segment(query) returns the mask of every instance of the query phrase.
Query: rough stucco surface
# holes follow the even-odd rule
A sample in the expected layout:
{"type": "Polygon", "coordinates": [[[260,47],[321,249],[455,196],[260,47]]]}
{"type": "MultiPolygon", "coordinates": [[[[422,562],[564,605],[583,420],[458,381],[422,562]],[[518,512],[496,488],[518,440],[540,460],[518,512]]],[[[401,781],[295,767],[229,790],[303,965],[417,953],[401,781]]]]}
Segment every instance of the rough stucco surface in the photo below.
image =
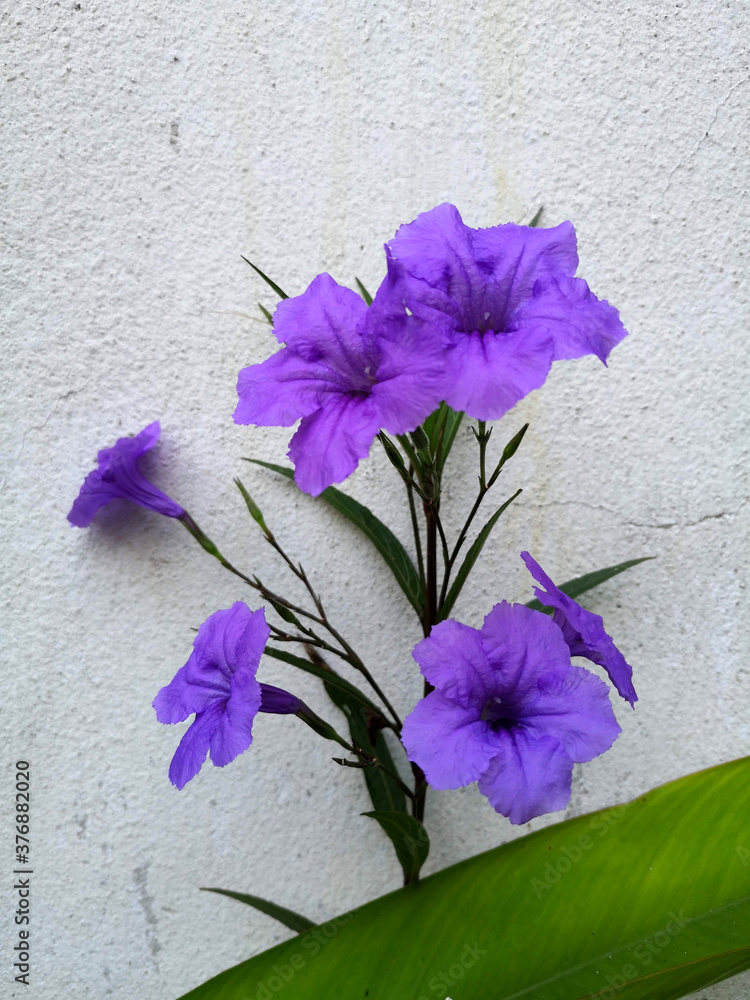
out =
{"type": "MultiPolygon", "coordinates": [[[[17,2],[4,13],[3,266],[6,311],[2,368],[4,565],[2,719],[7,793],[14,759],[28,756],[34,771],[34,997],[170,998],[285,936],[272,920],[196,888],[214,884],[257,892],[321,920],[393,888],[398,874],[387,842],[373,823],[356,817],[368,805],[356,773],[334,769],[327,749],[304,728],[268,715],[258,719],[254,749],[225,770],[206,768],[181,794],[169,786],[165,771],[179,733],[156,724],[149,702],[187,657],[195,625],[244,594],[175,522],[135,509],[105,512],[88,532],[69,528],[64,517],[98,448],[159,418],[164,437],[148,468],[239,564],[281,587],[284,570],[254,532],[231,481],[241,472],[289,550],[311,571],[341,629],[373,660],[401,709],[408,712],[421,687],[408,655],[419,631],[387,574],[352,528],[240,458],[283,459],[288,433],[232,425],[236,370],[267,355],[273,344],[255,302],[273,303],[239,255],[249,255],[293,293],[321,270],[376,286],[382,271],[381,245],[403,221],[445,199],[456,203],[473,226],[527,219],[543,201],[547,225],[571,218],[578,228],[583,274],[600,295],[616,302],[631,333],[605,370],[592,358],[557,366],[547,384],[506,417],[493,442],[504,442],[528,419],[532,428],[501,489],[525,488],[456,612],[474,625],[498,599],[529,599],[518,551],[528,546],[558,580],[639,555],[659,556],[589,596],[637,670],[638,711],[617,708],[624,731],[614,750],[576,773],[569,816],[620,801],[688,772],[750,753],[747,458],[748,43],[747,8],[742,2],[484,2],[196,3],[17,2]]],[[[431,871],[519,834],[470,788],[431,797],[431,871]]],[[[402,497],[381,454],[374,454],[345,487],[406,534],[402,497]]],[[[467,429],[456,448],[445,506],[452,525],[473,489],[474,449],[467,429]]],[[[322,711],[326,703],[313,681],[268,662],[264,679],[288,684],[322,711]]],[[[740,1000],[750,989],[747,976],[700,992],[708,1000],[740,1000]]]]}

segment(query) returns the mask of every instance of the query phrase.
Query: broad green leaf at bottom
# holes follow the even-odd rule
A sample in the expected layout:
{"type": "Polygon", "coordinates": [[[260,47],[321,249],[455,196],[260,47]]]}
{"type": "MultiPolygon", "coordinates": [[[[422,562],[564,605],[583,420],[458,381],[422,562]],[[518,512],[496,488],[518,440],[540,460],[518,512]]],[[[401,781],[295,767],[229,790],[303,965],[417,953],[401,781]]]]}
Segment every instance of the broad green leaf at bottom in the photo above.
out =
{"type": "MultiPolygon", "coordinates": [[[[676,780],[621,806],[568,820],[474,857],[372,902],[230,969],[187,995],[192,1000],[259,1000],[267,990],[280,1000],[433,1000],[449,996],[457,1000],[673,1000],[750,967],[750,757],[676,780]],[[281,982],[277,968],[295,970],[287,982],[281,982]]],[[[504,819],[487,817],[498,824],[498,839],[508,835],[504,819]]]]}

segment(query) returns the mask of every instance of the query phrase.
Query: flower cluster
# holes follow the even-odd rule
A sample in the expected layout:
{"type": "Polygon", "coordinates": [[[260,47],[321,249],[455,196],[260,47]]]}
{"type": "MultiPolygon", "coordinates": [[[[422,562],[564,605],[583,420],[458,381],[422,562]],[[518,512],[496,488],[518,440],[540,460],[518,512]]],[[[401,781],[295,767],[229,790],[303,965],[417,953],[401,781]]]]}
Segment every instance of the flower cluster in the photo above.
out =
{"type": "Polygon", "coordinates": [[[553,361],[594,354],[604,363],[611,349],[627,334],[614,307],[594,297],[584,280],[574,277],[578,262],[575,232],[569,221],[549,230],[506,224],[480,230],[465,226],[456,207],[444,203],[401,228],[386,247],[387,274],[369,308],[357,294],[338,285],[327,273],[317,276],[302,295],[280,302],[274,316],[274,334],[285,346],[265,362],[242,369],[237,383],[239,401],[233,417],[237,423],[286,426],[302,420],[289,448],[299,487],[314,495],[347,477],[366,454],[380,429],[397,434],[416,429],[443,399],[455,409],[480,420],[496,420],[545,380],[553,361]]]}
{"type": "Polygon", "coordinates": [[[571,656],[582,655],[605,667],[619,693],[632,703],[637,700],[631,679],[632,670],[604,631],[600,617],[589,612],[559,590],[528,553],[521,554],[537,580],[543,580],[550,593],[535,590],[542,603],[556,607],[553,618],[522,605],[497,604],[487,616],[480,631],[453,620],[442,622],[415,649],[413,655],[433,689],[405,720],[402,738],[410,759],[422,768],[431,786],[442,790],[476,783],[495,809],[519,825],[540,814],[565,808],[569,800],[573,763],[589,761],[610,748],[620,731],[610,703],[606,685],[589,671],[572,665],[571,656]],[[565,604],[564,618],[554,602],[565,604]],[[586,634],[590,645],[582,641],[578,627],[586,634]]]}
{"type": "MultiPolygon", "coordinates": [[[[479,230],[466,226],[454,205],[443,204],[401,227],[385,248],[387,273],[373,300],[340,286],[329,274],[319,274],[302,295],[281,300],[273,317],[273,332],[281,348],[265,361],[239,371],[236,423],[287,426],[300,422],[288,448],[299,488],[315,496],[349,476],[382,432],[404,438],[445,405],[481,422],[477,440],[487,443],[483,422],[500,418],[523,397],[543,384],[554,361],[594,354],[603,362],[626,333],[614,308],[593,295],[577,272],[576,234],[569,221],[549,230],[507,224],[479,230]]],[[[581,656],[603,668],[618,694],[632,706],[637,700],[630,667],[605,631],[602,620],[557,587],[527,551],[520,554],[536,583],[535,595],[550,614],[519,605],[496,603],[478,630],[452,619],[438,622],[436,594],[419,614],[426,635],[412,653],[430,689],[403,723],[352,649],[330,625],[304,571],[285,555],[242,486],[252,516],[313,597],[318,614],[308,614],[339,642],[338,653],[367,677],[388,711],[378,721],[398,732],[408,757],[434,788],[450,789],[476,782],[493,807],[516,824],[568,805],[573,763],[588,761],[607,750],[620,732],[604,681],[570,660],[581,656]]],[[[198,630],[190,657],[152,702],[159,722],[173,724],[195,717],[180,742],[169,769],[170,781],[180,789],[199,772],[208,754],[214,766],[223,767],[251,746],[257,712],[297,715],[320,734],[358,755],[357,767],[383,766],[376,756],[346,741],[293,694],[259,682],[256,676],[269,637],[338,652],[295,617],[300,610],[233,568],[182,507],[143,477],[138,461],[159,439],[159,423],[152,423],[134,438],[122,438],[98,455],[98,468],[88,475],[68,517],[73,525],[88,526],[100,506],[120,497],[180,521],[221,564],[261,592],[285,621],[300,627],[296,636],[268,626],[263,609],[252,611],[243,601],[211,615],[198,630]]],[[[414,521],[413,491],[419,492],[433,537],[439,499],[410,479],[418,460],[412,450],[400,470],[409,487],[414,521]]],[[[446,555],[445,593],[453,560],[446,555]]],[[[404,787],[399,776],[388,770],[389,779],[404,787]]],[[[480,484],[486,488],[482,452],[480,484]]]]}

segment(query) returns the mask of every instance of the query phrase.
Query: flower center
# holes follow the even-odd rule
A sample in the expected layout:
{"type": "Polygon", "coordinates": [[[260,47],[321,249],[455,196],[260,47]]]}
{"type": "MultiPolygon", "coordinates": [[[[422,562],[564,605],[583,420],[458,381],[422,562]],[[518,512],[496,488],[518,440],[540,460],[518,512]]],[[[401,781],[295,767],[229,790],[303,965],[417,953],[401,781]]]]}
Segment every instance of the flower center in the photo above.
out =
{"type": "Polygon", "coordinates": [[[484,706],[481,713],[481,720],[488,722],[494,731],[512,729],[517,723],[512,708],[508,701],[504,702],[501,698],[497,697],[487,701],[484,706]]]}

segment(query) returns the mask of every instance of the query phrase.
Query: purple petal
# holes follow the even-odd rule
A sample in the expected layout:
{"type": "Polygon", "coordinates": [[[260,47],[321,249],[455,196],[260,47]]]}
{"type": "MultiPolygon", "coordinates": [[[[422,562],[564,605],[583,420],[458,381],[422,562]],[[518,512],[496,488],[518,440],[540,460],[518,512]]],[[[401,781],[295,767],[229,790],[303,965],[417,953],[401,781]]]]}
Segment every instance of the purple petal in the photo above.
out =
{"type": "Polygon", "coordinates": [[[238,601],[230,608],[217,611],[208,617],[201,626],[193,643],[194,651],[186,665],[188,680],[195,684],[212,685],[223,692],[223,697],[228,697],[231,675],[240,667],[251,669],[254,676],[270,633],[263,608],[253,612],[244,602],[238,601]]]}
{"type": "Polygon", "coordinates": [[[402,739],[408,758],[422,768],[430,785],[438,789],[457,788],[478,780],[497,751],[497,740],[486,722],[480,721],[480,708],[465,708],[448,699],[438,691],[433,691],[420,701],[403,722],[402,739]]]}
{"type": "Polygon", "coordinates": [[[606,684],[586,669],[570,666],[566,668],[549,671],[538,679],[536,692],[527,699],[518,716],[518,721],[533,735],[554,737],[562,744],[573,761],[578,762],[589,761],[609,749],[621,731],[612,709],[606,684]]]}
{"type": "Polygon", "coordinates": [[[534,284],[539,277],[558,272],[574,275],[578,263],[574,228],[569,222],[552,229],[535,229],[509,224],[476,230],[464,225],[458,210],[453,205],[443,204],[421,215],[412,223],[402,226],[388,246],[393,259],[402,265],[407,276],[407,304],[416,311],[423,307],[445,313],[453,319],[457,330],[468,333],[478,330],[507,331],[509,317],[531,294],[534,284]]]}
{"type": "Polygon", "coordinates": [[[573,762],[561,744],[552,736],[535,736],[518,728],[498,731],[496,754],[479,781],[479,789],[488,799],[496,811],[509,818],[510,822],[517,825],[526,823],[537,816],[563,809],[567,806],[570,795],[573,762]]]}
{"type": "Polygon", "coordinates": [[[175,753],[169,768],[169,777],[172,784],[181,789],[198,773],[204,763],[211,739],[217,728],[223,712],[223,702],[217,702],[205,711],[197,714],[195,720],[185,733],[175,753]]]}
{"type": "Polygon", "coordinates": [[[561,630],[572,656],[583,656],[603,667],[621,697],[633,706],[638,699],[632,681],[632,669],[605,630],[602,617],[588,611],[558,588],[528,552],[522,552],[521,556],[534,579],[546,589],[535,588],[534,593],[543,605],[556,609],[553,621],[561,630]]]}
{"type": "Polygon", "coordinates": [[[521,399],[544,383],[552,363],[553,347],[551,338],[547,330],[530,327],[510,333],[455,333],[452,346],[446,357],[446,363],[451,374],[451,381],[445,399],[451,407],[479,420],[498,420],[521,399]]]}
{"type": "Polygon", "coordinates": [[[222,767],[229,763],[246,750],[252,744],[252,725],[261,705],[261,687],[255,676],[254,668],[247,666],[240,666],[234,672],[231,679],[231,693],[224,706],[224,710],[217,727],[210,740],[210,751],[212,763],[216,766],[222,767]]]}
{"type": "Polygon", "coordinates": [[[413,430],[434,411],[445,397],[448,386],[444,338],[434,326],[406,313],[398,289],[398,283],[389,275],[383,282],[368,313],[368,328],[373,347],[378,357],[377,380],[372,389],[372,398],[377,408],[381,426],[390,433],[399,434],[413,430]]]}
{"type": "Polygon", "coordinates": [[[278,304],[274,316],[274,332],[280,342],[285,343],[309,362],[322,362],[341,372],[348,371],[353,358],[361,355],[363,347],[359,326],[366,314],[368,308],[358,294],[338,284],[330,275],[323,273],[314,279],[303,294],[283,300],[278,304]]]}
{"type": "Polygon", "coordinates": [[[486,617],[481,631],[482,643],[490,664],[499,680],[498,689],[502,692],[512,693],[514,702],[519,704],[529,691],[535,690],[538,678],[551,669],[570,667],[570,651],[557,626],[544,614],[523,606],[503,601],[494,607],[486,617]]]}
{"type": "Polygon", "coordinates": [[[310,362],[289,348],[284,348],[262,363],[244,368],[239,373],[237,385],[239,400],[234,413],[234,421],[239,424],[253,424],[263,426],[288,426],[316,410],[330,394],[342,391],[342,381],[331,368],[319,362],[310,362]]]}
{"type": "Polygon", "coordinates": [[[331,399],[318,411],[304,419],[291,441],[288,454],[295,466],[295,479],[300,489],[315,496],[334,483],[342,482],[354,471],[360,460],[368,455],[372,442],[379,429],[377,412],[371,398],[342,395],[331,399]]]}
{"type": "Polygon", "coordinates": [[[447,620],[433,627],[430,635],[419,643],[412,652],[426,680],[448,698],[464,708],[475,707],[481,708],[486,699],[494,692],[495,676],[486,654],[481,633],[477,630],[453,620],[447,620]]]}
{"type": "Polygon", "coordinates": [[[157,719],[160,723],[171,724],[182,722],[192,714],[203,712],[215,702],[224,700],[229,695],[229,685],[223,690],[218,690],[216,686],[190,683],[187,678],[187,664],[180,668],[171,682],[160,690],[153,702],[153,706],[156,711],[157,719]]]}
{"type": "Polygon", "coordinates": [[[532,328],[550,334],[554,345],[554,360],[573,359],[589,354],[595,354],[604,364],[611,350],[628,334],[619,318],[618,311],[606,301],[597,299],[584,280],[560,274],[540,279],[534,287],[534,296],[514,315],[514,324],[521,329],[532,328]]]}

